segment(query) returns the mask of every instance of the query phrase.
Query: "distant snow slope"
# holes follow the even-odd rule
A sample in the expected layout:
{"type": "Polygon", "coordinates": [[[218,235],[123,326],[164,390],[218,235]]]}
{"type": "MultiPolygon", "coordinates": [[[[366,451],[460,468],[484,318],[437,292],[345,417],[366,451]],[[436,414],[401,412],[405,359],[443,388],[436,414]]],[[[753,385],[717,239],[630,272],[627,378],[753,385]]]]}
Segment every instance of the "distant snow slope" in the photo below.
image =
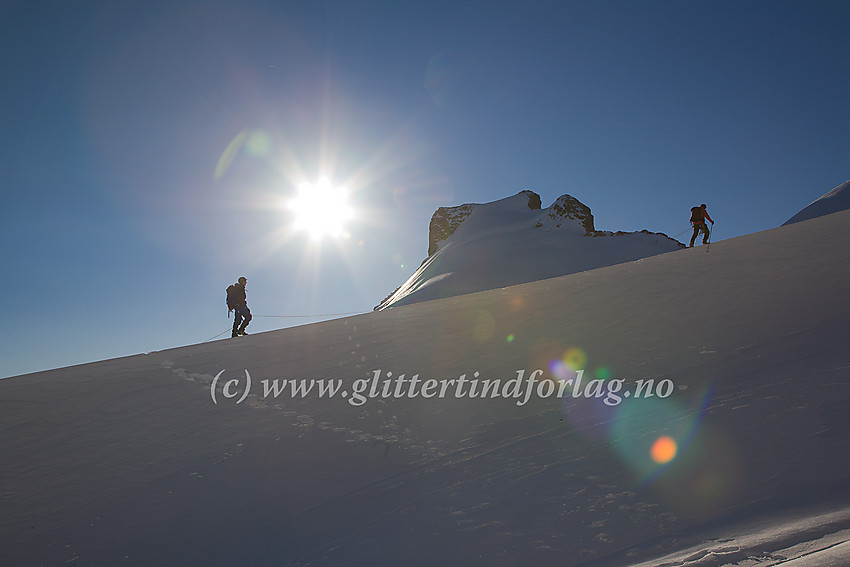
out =
{"type": "Polygon", "coordinates": [[[466,205],[438,210],[434,217],[443,216],[445,228],[435,227],[450,235],[434,243],[435,222],[432,218],[430,255],[410,278],[380,304],[378,309],[453,296],[544,279],[616,264],[681,249],[681,244],[665,235],[645,231],[632,233],[595,231],[590,209],[569,195],[562,196],[546,209],[539,209],[540,197],[530,191],[522,191],[516,195],[492,203],[466,205]]]}
{"type": "Polygon", "coordinates": [[[800,211],[783,224],[783,226],[829,214],[850,209],[850,180],[831,190],[800,211]]]}
{"type": "Polygon", "coordinates": [[[295,328],[0,380],[0,565],[102,565],[273,566],[456,565],[471,566],[782,565],[849,565],[850,497],[850,353],[847,349],[850,211],[715,244],[572,275],[295,328]],[[583,368],[585,381],[607,389],[623,380],[621,392],[635,392],[639,380],[652,380],[653,397],[631,396],[609,406],[590,389],[528,400],[395,396],[391,382],[385,398],[382,381],[386,376],[441,380],[509,379],[542,370],[542,389],[578,377],[570,368],[583,368]],[[262,380],[340,379],[348,397],[265,395],[262,380]],[[370,380],[378,372],[375,395],[360,406],[352,404],[355,380],[370,380]]]}

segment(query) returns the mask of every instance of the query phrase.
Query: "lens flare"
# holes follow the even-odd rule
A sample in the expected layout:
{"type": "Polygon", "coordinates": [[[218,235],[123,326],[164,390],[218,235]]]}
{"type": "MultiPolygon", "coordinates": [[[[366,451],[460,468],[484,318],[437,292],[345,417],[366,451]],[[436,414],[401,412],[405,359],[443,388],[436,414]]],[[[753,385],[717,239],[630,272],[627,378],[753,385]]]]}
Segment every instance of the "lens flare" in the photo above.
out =
{"type": "Polygon", "coordinates": [[[679,399],[659,397],[655,388],[654,395],[643,394],[640,398],[635,394],[617,407],[617,413],[609,434],[613,446],[641,483],[654,481],[674,459],[679,462],[686,458],[691,459],[695,457],[692,442],[699,429],[712,391],[708,387],[698,399],[691,399],[689,403],[679,399]]]}
{"type": "Polygon", "coordinates": [[[523,297],[518,295],[513,295],[508,301],[508,307],[513,311],[522,311],[525,307],[526,300],[523,297]]]}
{"type": "Polygon", "coordinates": [[[245,151],[252,156],[260,158],[267,157],[271,150],[272,143],[270,135],[267,132],[259,130],[253,130],[244,141],[245,151]]]}
{"type": "Polygon", "coordinates": [[[575,347],[570,347],[564,353],[560,359],[549,360],[548,367],[551,375],[558,381],[564,382],[571,381],[573,390],[577,387],[576,380],[579,371],[585,368],[587,361],[587,355],[581,348],[575,347]]]}
{"type": "Polygon", "coordinates": [[[653,444],[650,449],[650,456],[657,464],[667,464],[675,458],[678,448],[676,441],[672,437],[664,435],[658,438],[653,444]]]}
{"type": "Polygon", "coordinates": [[[577,371],[585,368],[587,361],[587,355],[581,348],[573,347],[567,350],[563,358],[563,362],[573,371],[577,371]]]}
{"type": "Polygon", "coordinates": [[[214,178],[216,181],[222,178],[230,167],[238,155],[243,151],[247,154],[255,158],[266,158],[270,154],[272,147],[272,141],[271,137],[267,132],[260,130],[243,130],[234,137],[225,149],[219,159],[214,172],[214,178]]]}
{"type": "Polygon", "coordinates": [[[570,368],[561,360],[551,360],[548,367],[551,374],[556,379],[561,381],[574,380],[577,374],[577,373],[570,368]]]}
{"type": "Polygon", "coordinates": [[[249,134],[249,131],[242,131],[234,137],[225,149],[219,159],[214,172],[214,179],[219,180],[226,172],[234,160],[241,150],[249,134]]]}
{"type": "Polygon", "coordinates": [[[600,379],[605,380],[611,377],[611,372],[609,368],[603,367],[597,367],[594,372],[596,378],[600,379]]]}

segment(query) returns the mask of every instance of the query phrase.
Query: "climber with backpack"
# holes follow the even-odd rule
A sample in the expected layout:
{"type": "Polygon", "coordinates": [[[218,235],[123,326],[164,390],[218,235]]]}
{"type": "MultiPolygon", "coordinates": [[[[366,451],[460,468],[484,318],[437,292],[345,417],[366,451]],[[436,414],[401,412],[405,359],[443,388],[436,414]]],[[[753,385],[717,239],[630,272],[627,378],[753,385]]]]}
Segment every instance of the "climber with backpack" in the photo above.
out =
{"type": "Polygon", "coordinates": [[[234,312],[234,320],[231,337],[235,337],[248,334],[244,330],[253,318],[247,305],[246,294],[246,286],[247,280],[244,276],[238,278],[237,283],[229,285],[226,290],[227,295],[226,299],[228,310],[228,317],[231,310],[234,312]]]}
{"type": "Polygon", "coordinates": [[[714,222],[708,214],[706,208],[706,204],[702,204],[698,207],[692,207],[690,221],[693,227],[693,234],[690,241],[689,247],[693,247],[696,239],[699,233],[703,232],[703,244],[707,244],[710,233],[706,223],[707,219],[713,226],[714,222]]]}

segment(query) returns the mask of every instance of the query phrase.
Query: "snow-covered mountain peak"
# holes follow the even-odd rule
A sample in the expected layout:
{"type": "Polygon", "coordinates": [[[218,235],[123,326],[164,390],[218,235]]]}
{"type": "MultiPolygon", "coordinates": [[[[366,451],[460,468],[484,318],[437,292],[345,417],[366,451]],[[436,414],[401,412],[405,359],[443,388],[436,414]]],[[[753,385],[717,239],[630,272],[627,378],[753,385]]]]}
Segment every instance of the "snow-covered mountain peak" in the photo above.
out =
{"type": "Polygon", "coordinates": [[[595,232],[593,217],[590,208],[571,195],[566,194],[561,196],[547,209],[541,209],[541,197],[531,190],[523,190],[515,195],[489,203],[479,204],[467,204],[451,207],[441,207],[433,214],[429,227],[429,256],[433,254],[451,237],[456,241],[477,237],[495,230],[501,231],[531,228],[541,228],[545,230],[567,229],[581,234],[590,235],[595,232]]]}
{"type": "Polygon", "coordinates": [[[664,235],[644,231],[633,233],[596,231],[591,209],[571,195],[562,195],[549,208],[541,209],[539,194],[526,190],[512,196],[489,203],[439,208],[432,217],[429,232],[429,254],[417,271],[379,305],[376,309],[470,293],[544,279],[621,263],[680,249],[684,245],[664,235]]]}
{"type": "Polygon", "coordinates": [[[523,190],[515,195],[489,203],[481,204],[466,204],[450,207],[439,207],[432,216],[429,226],[429,243],[428,256],[434,254],[446,240],[454,234],[463,223],[465,233],[472,233],[483,230],[490,226],[503,226],[507,223],[529,219],[531,212],[541,210],[541,197],[531,190],[523,190]]]}
{"type": "Polygon", "coordinates": [[[585,234],[589,235],[595,232],[593,216],[589,207],[570,195],[565,194],[559,197],[546,211],[546,219],[555,223],[555,228],[559,228],[569,221],[573,222],[567,226],[579,225],[584,229],[585,234]]]}
{"type": "Polygon", "coordinates": [[[829,214],[845,210],[850,209],[850,179],[834,188],[801,210],[783,224],[783,226],[829,214]]]}

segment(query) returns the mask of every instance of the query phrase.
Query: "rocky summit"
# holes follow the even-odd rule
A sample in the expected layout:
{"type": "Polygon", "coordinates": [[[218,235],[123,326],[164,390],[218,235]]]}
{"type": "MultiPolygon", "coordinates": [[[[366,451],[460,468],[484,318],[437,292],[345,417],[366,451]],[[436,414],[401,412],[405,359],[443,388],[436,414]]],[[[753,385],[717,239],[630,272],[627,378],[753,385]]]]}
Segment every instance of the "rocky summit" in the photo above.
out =
{"type": "Polygon", "coordinates": [[[428,256],[412,276],[378,305],[377,309],[470,293],[554,277],[617,264],[683,248],[682,244],[662,234],[645,230],[631,233],[596,230],[591,209],[572,195],[562,195],[546,209],[541,209],[541,197],[533,191],[523,190],[513,196],[490,203],[440,207],[432,216],[429,227],[428,256]]]}

